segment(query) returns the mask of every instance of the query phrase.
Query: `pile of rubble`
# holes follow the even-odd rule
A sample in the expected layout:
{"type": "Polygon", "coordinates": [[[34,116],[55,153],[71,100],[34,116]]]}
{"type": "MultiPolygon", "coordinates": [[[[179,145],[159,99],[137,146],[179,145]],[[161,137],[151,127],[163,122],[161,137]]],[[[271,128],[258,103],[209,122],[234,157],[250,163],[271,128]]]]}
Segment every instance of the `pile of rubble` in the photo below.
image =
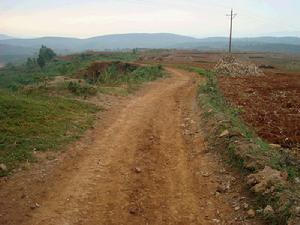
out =
{"type": "Polygon", "coordinates": [[[255,65],[250,63],[242,62],[230,55],[227,55],[219,60],[214,69],[215,73],[219,75],[238,76],[252,76],[263,75],[263,72],[255,65]]]}

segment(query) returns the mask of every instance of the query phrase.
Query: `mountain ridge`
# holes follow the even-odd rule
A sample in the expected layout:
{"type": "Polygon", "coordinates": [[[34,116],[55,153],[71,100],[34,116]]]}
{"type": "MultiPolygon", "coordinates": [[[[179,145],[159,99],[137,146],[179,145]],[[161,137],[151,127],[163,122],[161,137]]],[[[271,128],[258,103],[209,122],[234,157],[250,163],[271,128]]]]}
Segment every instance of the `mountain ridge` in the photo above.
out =
{"type": "Polygon", "coordinates": [[[0,40],[10,39],[14,37],[4,34],[0,34],[0,40]]]}
{"type": "MultiPolygon", "coordinates": [[[[37,52],[41,45],[45,45],[53,49],[59,54],[67,54],[81,52],[89,50],[101,51],[108,50],[116,51],[121,50],[139,48],[164,49],[195,49],[204,51],[208,51],[212,50],[217,51],[224,51],[227,49],[228,41],[228,37],[215,37],[199,38],[169,33],[129,33],[125,34],[117,34],[97,36],[83,39],[68,37],[57,37],[53,36],[34,38],[16,38],[0,39],[0,44],[1,48],[0,55],[0,62],[5,61],[6,56],[9,55],[9,60],[14,56],[21,58],[28,57],[34,54],[31,52],[37,52]]],[[[300,38],[291,36],[282,37],[263,36],[265,37],[233,38],[233,49],[236,51],[257,51],[268,52],[291,53],[300,53],[300,38]]]]}

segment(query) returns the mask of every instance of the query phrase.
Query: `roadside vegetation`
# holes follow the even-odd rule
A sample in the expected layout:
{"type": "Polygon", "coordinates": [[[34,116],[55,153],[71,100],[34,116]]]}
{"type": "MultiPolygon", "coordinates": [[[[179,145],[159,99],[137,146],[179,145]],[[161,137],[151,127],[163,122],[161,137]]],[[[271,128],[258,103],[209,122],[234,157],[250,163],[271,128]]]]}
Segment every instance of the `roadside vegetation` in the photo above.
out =
{"type": "Polygon", "coordinates": [[[62,145],[78,138],[85,130],[91,126],[93,121],[95,112],[98,110],[95,106],[76,101],[53,97],[27,96],[9,92],[1,91],[0,94],[0,162],[8,168],[0,171],[0,176],[6,175],[21,162],[34,161],[33,152],[59,149],[62,145]]]}
{"type": "Polygon", "coordinates": [[[100,93],[107,94],[120,94],[125,95],[137,89],[141,83],[154,80],[164,76],[165,72],[161,66],[141,66],[130,63],[136,59],[136,53],[100,53],[90,52],[67,56],[58,56],[49,48],[42,45],[37,58],[28,58],[27,62],[22,65],[8,65],[0,70],[0,176],[5,176],[9,174],[22,163],[35,161],[34,153],[39,151],[58,150],[63,146],[71,141],[76,140],[87,129],[92,126],[96,113],[100,109],[96,105],[86,102],[85,100],[100,93]],[[93,70],[93,64],[97,68],[102,70],[93,70]]]}
{"type": "Polygon", "coordinates": [[[115,89],[120,90],[120,86],[123,90],[127,95],[137,89],[142,83],[156,80],[156,79],[164,77],[166,74],[162,66],[158,65],[150,66],[142,66],[135,64],[122,62],[118,61],[112,62],[95,62],[89,67],[85,70],[80,73],[79,77],[83,78],[89,85],[94,85],[100,92],[115,89]]]}
{"type": "MultiPolygon", "coordinates": [[[[132,53],[100,53],[89,52],[85,53],[60,57],[53,57],[49,60],[41,60],[46,62],[42,67],[38,64],[38,60],[40,57],[36,59],[32,58],[28,58],[27,62],[21,65],[16,65],[10,64],[5,67],[0,69],[0,88],[5,88],[15,90],[26,85],[36,84],[46,82],[53,79],[57,76],[65,76],[70,77],[74,75],[77,71],[87,68],[92,62],[99,61],[132,61],[136,59],[136,54],[132,53]]],[[[47,56],[50,53],[46,53],[47,56]]]]}
{"type": "Polygon", "coordinates": [[[213,72],[198,68],[190,68],[188,69],[195,72],[205,77],[206,81],[199,89],[199,103],[203,109],[203,120],[208,127],[207,134],[208,141],[213,148],[219,150],[232,166],[239,169],[245,176],[245,180],[248,184],[250,189],[254,192],[259,204],[256,212],[266,218],[273,224],[287,224],[288,220],[292,223],[299,209],[300,193],[299,181],[300,171],[299,162],[290,155],[288,151],[277,146],[271,145],[257,136],[255,132],[243,122],[240,116],[241,110],[230,105],[225,99],[219,89],[216,76],[213,72]],[[271,208],[272,210],[266,210],[271,208]]]}

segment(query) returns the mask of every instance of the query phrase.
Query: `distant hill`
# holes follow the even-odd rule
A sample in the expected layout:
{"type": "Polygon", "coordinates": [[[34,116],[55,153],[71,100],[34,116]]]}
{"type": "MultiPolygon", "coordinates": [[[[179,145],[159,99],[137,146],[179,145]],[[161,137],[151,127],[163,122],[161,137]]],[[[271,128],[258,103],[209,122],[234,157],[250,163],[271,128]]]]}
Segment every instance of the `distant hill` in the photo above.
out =
{"type": "Polygon", "coordinates": [[[51,48],[55,49],[59,51],[81,51],[89,49],[98,50],[110,49],[112,50],[134,48],[165,48],[169,46],[187,42],[196,42],[198,39],[190,37],[172,34],[166,34],[163,33],[159,34],[121,34],[100,36],[86,39],[69,38],[59,37],[46,37],[31,39],[12,39],[0,40],[0,44],[4,44],[20,46],[25,47],[38,48],[42,45],[45,45],[51,48]]]}
{"type": "Polygon", "coordinates": [[[12,39],[0,40],[0,44],[8,45],[13,46],[17,46],[25,48],[38,49],[42,46],[40,45],[46,45],[46,46],[54,49],[60,52],[64,51],[72,50],[76,51],[79,47],[82,42],[82,40],[74,38],[54,37],[41,37],[43,38],[25,39],[12,39]]]}
{"type": "MultiPolygon", "coordinates": [[[[258,43],[277,44],[289,44],[300,45],[300,38],[298,37],[278,37],[264,36],[266,37],[262,37],[244,38],[235,38],[233,39],[235,43],[258,43]]],[[[210,38],[197,39],[201,42],[223,42],[228,44],[229,39],[226,37],[208,37],[210,38]]]]}
{"type": "MultiPolygon", "coordinates": [[[[228,38],[222,37],[213,37],[200,39],[186,36],[166,33],[156,33],[152,34],[142,33],[134,33],[132,34],[123,34],[107,35],[84,39],[59,37],[47,37],[27,39],[7,38],[8,36],[4,35],[0,35],[0,63],[5,59],[5,55],[9,57],[9,62],[13,55],[20,56],[29,56],[37,52],[41,45],[45,45],[53,49],[60,54],[65,54],[90,50],[120,50],[138,48],[164,48],[187,49],[196,49],[206,51],[215,50],[213,51],[226,50],[228,45],[228,38]]],[[[233,49],[236,51],[261,51],[285,53],[300,53],[300,38],[296,37],[259,37],[255,38],[237,38],[233,40],[233,49]]]]}
{"type": "Polygon", "coordinates": [[[197,42],[198,39],[191,37],[179,35],[163,33],[158,33],[156,34],[132,34],[110,35],[102,36],[91,38],[84,40],[84,48],[108,49],[123,49],[128,48],[126,49],[139,48],[167,48],[174,45],[187,42],[190,43],[197,42]]]}
{"type": "MultiPolygon", "coordinates": [[[[300,54],[300,38],[296,37],[259,37],[255,38],[237,38],[233,39],[233,51],[247,51],[264,52],[285,53],[300,54]]],[[[182,44],[172,46],[173,48],[184,49],[196,49],[204,51],[225,51],[228,49],[228,45],[229,39],[222,37],[214,37],[210,38],[199,39],[197,42],[189,43],[180,43],[182,44]]]]}
{"type": "Polygon", "coordinates": [[[10,39],[14,37],[12,37],[4,34],[0,34],[0,40],[10,39]]]}
{"type": "Polygon", "coordinates": [[[259,43],[276,44],[283,44],[296,45],[300,45],[300,38],[298,37],[258,37],[256,38],[244,38],[236,39],[237,41],[244,42],[255,42],[259,43]]]}
{"type": "Polygon", "coordinates": [[[19,54],[24,55],[31,55],[35,53],[36,49],[32,48],[19,46],[3,44],[0,44],[0,55],[15,55],[19,54]]]}
{"type": "Polygon", "coordinates": [[[0,44],[0,64],[11,63],[17,63],[22,62],[28,58],[29,57],[31,57],[36,54],[37,50],[37,49],[19,46],[3,44],[0,44]]]}

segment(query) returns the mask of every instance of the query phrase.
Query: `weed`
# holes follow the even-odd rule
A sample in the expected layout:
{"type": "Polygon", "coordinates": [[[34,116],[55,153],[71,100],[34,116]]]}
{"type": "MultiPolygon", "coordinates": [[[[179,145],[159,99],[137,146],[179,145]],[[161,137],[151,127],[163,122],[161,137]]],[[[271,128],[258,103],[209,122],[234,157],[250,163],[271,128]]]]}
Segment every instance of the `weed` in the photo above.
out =
{"type": "Polygon", "coordinates": [[[72,93],[79,96],[84,96],[84,97],[96,95],[97,93],[97,89],[94,87],[90,85],[77,83],[78,82],[69,82],[68,85],[68,90],[72,93]]]}
{"type": "Polygon", "coordinates": [[[140,67],[134,71],[133,72],[131,77],[129,77],[131,81],[134,81],[139,83],[148,81],[152,81],[158,79],[158,78],[162,78],[165,74],[161,65],[156,65],[158,66],[150,66],[140,67]]]}
{"type": "Polygon", "coordinates": [[[125,70],[121,71],[117,69],[117,64],[112,64],[102,72],[101,73],[97,71],[92,73],[100,73],[96,75],[98,76],[87,76],[87,82],[92,83],[90,84],[106,85],[117,86],[115,85],[127,84],[131,87],[136,86],[136,84],[139,84],[144,82],[153,81],[164,76],[165,74],[164,70],[163,70],[162,66],[146,66],[138,67],[132,70],[125,70]]]}
{"type": "Polygon", "coordinates": [[[229,163],[233,166],[240,169],[240,170],[244,172],[245,171],[244,166],[244,160],[240,157],[238,157],[235,153],[235,145],[231,143],[230,143],[227,148],[227,154],[229,159],[229,163]]]}

